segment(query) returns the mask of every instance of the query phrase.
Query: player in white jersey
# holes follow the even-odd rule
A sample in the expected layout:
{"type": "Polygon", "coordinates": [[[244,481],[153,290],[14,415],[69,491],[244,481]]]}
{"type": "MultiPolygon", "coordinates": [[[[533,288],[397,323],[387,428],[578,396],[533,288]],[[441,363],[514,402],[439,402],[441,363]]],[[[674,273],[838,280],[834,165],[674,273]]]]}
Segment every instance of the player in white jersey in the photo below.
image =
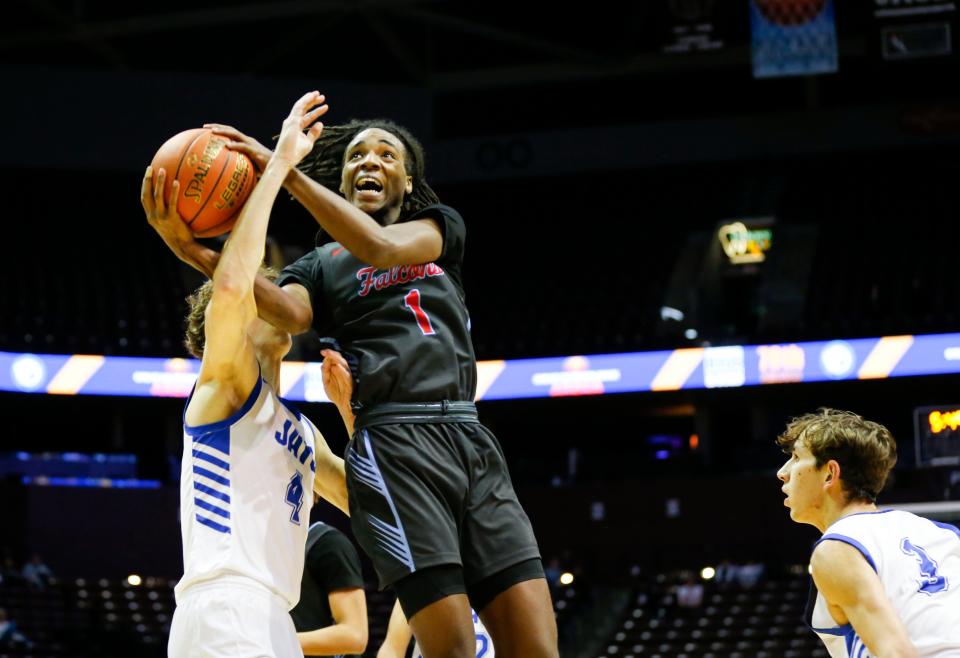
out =
{"type": "MultiPolygon", "coordinates": [[[[388,629],[383,643],[377,654],[377,658],[404,658],[412,637],[412,632],[398,600],[394,607],[388,625],[388,629]]],[[[495,658],[495,653],[493,644],[488,632],[476,612],[471,610],[474,626],[474,632],[476,640],[476,658],[495,658]]],[[[424,658],[418,643],[415,643],[411,658],[424,658]]]]}
{"type": "Polygon", "coordinates": [[[793,420],[777,441],[791,457],[778,472],[792,520],[816,526],[824,534],[815,546],[810,564],[816,594],[808,609],[808,622],[834,658],[960,658],[960,529],[900,511],[878,511],[874,502],[896,461],[896,443],[886,427],[849,412],[823,409],[793,420]]]}
{"type": "MultiPolygon", "coordinates": [[[[278,398],[280,363],[290,346],[290,337],[259,319],[253,287],[263,257],[269,214],[278,190],[290,170],[310,151],[323,126],[315,121],[328,109],[318,92],[303,95],[284,122],[275,152],[243,208],[209,283],[194,296],[188,342],[202,358],[197,383],[184,412],[184,454],[181,481],[181,519],[185,573],[175,590],[177,602],[168,648],[171,658],[248,658],[303,656],[288,612],[298,601],[313,489],[342,509],[347,509],[343,461],[332,454],[314,425],[278,398]]],[[[163,201],[163,170],[151,192],[151,171],[147,170],[141,195],[151,224],[167,239],[164,233],[188,230],[175,212],[179,191],[176,181],[168,204],[163,201]]]]}

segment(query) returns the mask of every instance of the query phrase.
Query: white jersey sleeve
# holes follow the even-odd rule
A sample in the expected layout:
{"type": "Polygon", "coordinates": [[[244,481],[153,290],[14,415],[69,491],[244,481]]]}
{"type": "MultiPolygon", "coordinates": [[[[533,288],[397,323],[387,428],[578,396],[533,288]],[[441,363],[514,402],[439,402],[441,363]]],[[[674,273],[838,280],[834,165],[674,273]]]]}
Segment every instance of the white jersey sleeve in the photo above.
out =
{"type": "Polygon", "coordinates": [[[184,447],[181,471],[180,516],[183,545],[184,575],[175,589],[177,595],[193,584],[219,579],[241,578],[254,581],[282,597],[292,607],[298,602],[313,490],[315,440],[319,433],[310,421],[285,404],[265,381],[260,378],[241,409],[223,421],[195,427],[184,424],[184,447]]]}
{"type": "MultiPolygon", "coordinates": [[[[921,658],[960,658],[960,529],[898,510],[852,514],[842,518],[829,527],[819,541],[838,541],[846,543],[857,549],[878,575],[888,598],[907,631],[921,658]]],[[[824,598],[817,592],[809,624],[823,641],[832,658],[873,658],[850,623],[840,627],[833,619],[824,598]]]]}

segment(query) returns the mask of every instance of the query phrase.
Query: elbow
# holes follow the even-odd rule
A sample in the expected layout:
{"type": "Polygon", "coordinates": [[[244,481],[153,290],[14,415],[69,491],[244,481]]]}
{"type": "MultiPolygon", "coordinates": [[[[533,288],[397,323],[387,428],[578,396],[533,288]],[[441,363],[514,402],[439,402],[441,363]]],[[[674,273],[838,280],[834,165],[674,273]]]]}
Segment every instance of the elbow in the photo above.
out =
{"type": "Polygon", "coordinates": [[[359,628],[356,629],[353,648],[350,652],[358,655],[363,654],[366,650],[368,642],[368,629],[366,624],[361,624],[359,628]]]}
{"type": "Polygon", "coordinates": [[[297,307],[292,315],[290,325],[285,329],[292,335],[299,335],[311,330],[313,319],[312,309],[308,307],[302,308],[297,307]]]}
{"type": "Polygon", "coordinates": [[[396,256],[397,247],[387,234],[384,231],[380,231],[362,244],[362,253],[357,255],[358,259],[371,265],[378,269],[386,269],[398,264],[396,256]]]}
{"type": "Polygon", "coordinates": [[[220,299],[229,300],[241,300],[252,294],[253,290],[252,281],[245,277],[227,273],[216,272],[213,281],[213,294],[220,299]]]}
{"type": "Polygon", "coordinates": [[[349,633],[341,636],[342,640],[341,646],[337,648],[337,652],[347,655],[362,655],[366,650],[368,642],[368,630],[365,624],[356,623],[356,624],[351,623],[348,626],[349,633]]]}
{"type": "Polygon", "coordinates": [[[282,301],[278,304],[271,301],[266,307],[271,310],[268,316],[264,316],[270,323],[292,335],[300,335],[312,328],[313,316],[312,306],[308,303],[304,303],[291,294],[283,293],[282,301]]]}

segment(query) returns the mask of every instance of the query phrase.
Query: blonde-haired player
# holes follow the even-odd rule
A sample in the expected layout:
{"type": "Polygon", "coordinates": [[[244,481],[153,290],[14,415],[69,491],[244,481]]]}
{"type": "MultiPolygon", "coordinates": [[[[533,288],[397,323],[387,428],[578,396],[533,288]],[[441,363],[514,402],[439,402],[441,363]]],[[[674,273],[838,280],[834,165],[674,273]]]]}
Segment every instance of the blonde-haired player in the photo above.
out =
{"type": "Polygon", "coordinates": [[[901,511],[876,509],[876,499],[896,461],[896,444],[890,432],[882,425],[849,412],[825,409],[794,419],[777,441],[791,457],[778,472],[792,520],[813,525],[823,533],[812,554],[810,567],[817,594],[808,613],[808,623],[821,638],[832,658],[960,658],[960,529],[901,511]]]}
{"type": "MultiPolygon", "coordinates": [[[[192,300],[206,308],[194,318],[202,323],[203,340],[200,373],[184,414],[184,454],[181,481],[181,519],[185,573],[175,589],[177,602],[168,647],[169,655],[176,658],[303,656],[288,612],[298,600],[313,490],[345,511],[347,507],[343,460],[333,455],[312,423],[282,402],[278,395],[280,363],[290,346],[290,336],[258,318],[253,288],[263,256],[270,210],[286,175],[311,149],[323,126],[315,122],[327,111],[323,96],[313,91],[299,99],[284,122],[276,149],[247,202],[226,244],[207,289],[192,300]]],[[[150,224],[164,237],[188,230],[175,212],[179,191],[176,181],[168,204],[162,193],[165,173],[161,170],[151,192],[151,172],[148,168],[141,195],[150,224]]]]}

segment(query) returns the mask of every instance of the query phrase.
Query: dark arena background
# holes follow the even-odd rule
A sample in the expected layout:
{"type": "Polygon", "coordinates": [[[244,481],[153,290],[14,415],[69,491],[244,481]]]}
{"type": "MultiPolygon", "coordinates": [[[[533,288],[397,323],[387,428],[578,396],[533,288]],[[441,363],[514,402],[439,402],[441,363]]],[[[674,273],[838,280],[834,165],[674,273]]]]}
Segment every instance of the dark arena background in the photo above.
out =
{"type": "MultiPolygon", "coordinates": [[[[269,144],[293,99],[313,88],[328,95],[330,125],[356,117],[389,117],[409,127],[427,147],[427,177],[443,201],[461,211],[468,230],[465,283],[480,371],[479,415],[501,440],[517,491],[534,524],[551,584],[563,657],[794,658],[827,655],[802,618],[815,528],[791,523],[775,473],[785,458],[773,441],[792,417],[824,406],[851,410],[887,425],[898,441],[899,461],[879,502],[955,523],[960,513],[960,281],[958,274],[960,87],[954,3],[935,0],[662,0],[582,6],[409,0],[113,3],[72,0],[7,2],[0,31],[0,192],[5,259],[0,287],[0,607],[17,628],[0,646],[2,657],[165,656],[176,581],[182,572],[178,511],[182,408],[197,368],[182,346],[184,299],[201,277],[176,259],[147,224],[138,197],[144,168],[167,137],[206,122],[228,123],[269,144]],[[683,605],[680,585],[702,587],[698,605],[683,605]]],[[[296,338],[282,391],[316,422],[340,454],[348,439],[320,384],[316,335],[296,338]]],[[[297,203],[281,193],[270,225],[269,262],[287,264],[312,247],[317,224],[297,203]]],[[[363,556],[370,620],[369,657],[380,648],[394,594],[377,591],[372,565],[363,556]]],[[[322,502],[312,515],[349,532],[349,520],[322,502]]]]}

